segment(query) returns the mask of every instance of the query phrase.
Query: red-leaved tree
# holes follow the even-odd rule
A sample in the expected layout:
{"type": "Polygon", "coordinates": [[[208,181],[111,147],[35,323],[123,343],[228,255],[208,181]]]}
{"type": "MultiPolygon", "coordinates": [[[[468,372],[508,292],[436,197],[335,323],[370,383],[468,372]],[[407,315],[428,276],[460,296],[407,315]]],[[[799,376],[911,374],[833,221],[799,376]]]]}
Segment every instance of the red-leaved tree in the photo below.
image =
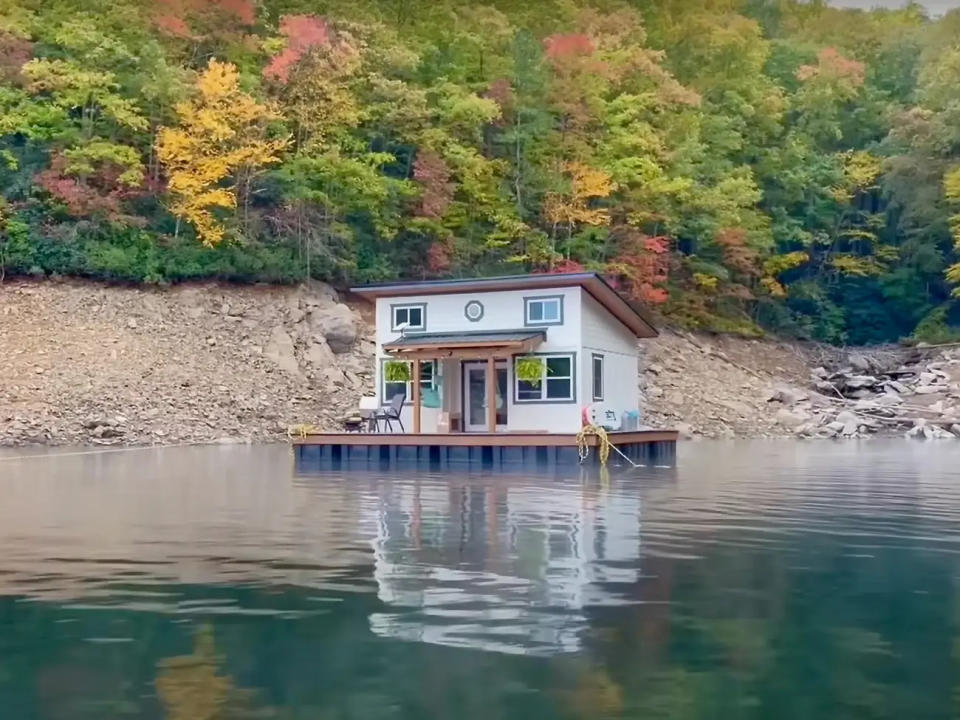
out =
{"type": "Polygon", "coordinates": [[[153,18],[154,25],[163,32],[176,37],[194,38],[193,23],[199,24],[210,30],[221,31],[229,29],[222,26],[224,22],[249,28],[257,23],[256,8],[253,0],[154,0],[156,6],[153,18]]]}
{"type": "Polygon", "coordinates": [[[428,150],[421,150],[417,155],[414,165],[413,172],[414,179],[421,185],[422,191],[418,214],[422,217],[439,218],[443,216],[453,199],[453,194],[455,186],[451,179],[451,171],[443,159],[435,152],[428,150]]]}
{"type": "Polygon", "coordinates": [[[21,67],[33,57],[33,45],[30,41],[0,30],[0,82],[18,85],[22,83],[21,67]]]}
{"type": "Polygon", "coordinates": [[[280,32],[287,40],[287,47],[271,60],[263,72],[264,76],[285,83],[289,80],[290,72],[311,49],[319,47],[328,47],[331,43],[331,28],[324,18],[312,15],[290,15],[283,18],[280,25],[280,32]]]}
{"type": "Polygon", "coordinates": [[[632,228],[620,231],[620,252],[608,266],[607,272],[631,298],[647,304],[656,305],[665,303],[668,298],[667,282],[669,274],[669,259],[670,239],[663,236],[648,236],[632,228]]]}

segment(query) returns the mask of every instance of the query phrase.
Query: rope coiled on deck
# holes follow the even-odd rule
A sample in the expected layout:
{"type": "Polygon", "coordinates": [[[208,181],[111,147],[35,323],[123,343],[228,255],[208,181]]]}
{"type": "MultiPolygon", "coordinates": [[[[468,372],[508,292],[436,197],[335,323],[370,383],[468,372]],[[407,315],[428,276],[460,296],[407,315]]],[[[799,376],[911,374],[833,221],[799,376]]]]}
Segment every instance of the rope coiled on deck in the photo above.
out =
{"type": "Polygon", "coordinates": [[[590,435],[598,438],[597,449],[601,467],[606,467],[611,450],[615,451],[621,458],[634,468],[640,468],[646,466],[634,462],[610,441],[607,430],[601,426],[590,424],[583,427],[577,435],[577,443],[579,459],[582,465],[589,455],[590,447],[587,439],[590,435]]]}
{"type": "Polygon", "coordinates": [[[588,458],[590,449],[587,439],[590,435],[598,437],[598,455],[600,460],[601,466],[606,466],[608,461],[610,450],[613,446],[610,442],[607,432],[603,427],[594,424],[590,424],[583,427],[579,432],[577,436],[577,443],[579,459],[581,464],[588,458]]]}
{"type": "Polygon", "coordinates": [[[288,427],[287,433],[288,438],[299,437],[300,439],[304,439],[309,435],[318,434],[324,431],[319,426],[308,424],[301,424],[288,427]]]}

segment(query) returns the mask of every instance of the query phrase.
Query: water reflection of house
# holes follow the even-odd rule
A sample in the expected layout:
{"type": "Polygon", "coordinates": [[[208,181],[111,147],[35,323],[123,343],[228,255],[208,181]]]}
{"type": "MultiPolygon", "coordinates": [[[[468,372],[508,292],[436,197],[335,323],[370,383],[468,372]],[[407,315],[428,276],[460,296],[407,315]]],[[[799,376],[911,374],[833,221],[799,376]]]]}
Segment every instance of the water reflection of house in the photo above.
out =
{"type": "Polygon", "coordinates": [[[379,597],[391,610],[371,616],[371,627],[377,634],[433,643],[524,654],[551,654],[579,650],[589,608],[632,603],[631,595],[640,577],[640,499],[587,485],[559,485],[546,490],[542,487],[490,483],[476,485],[399,487],[382,491],[377,508],[370,510],[377,529],[373,545],[379,597]]]}

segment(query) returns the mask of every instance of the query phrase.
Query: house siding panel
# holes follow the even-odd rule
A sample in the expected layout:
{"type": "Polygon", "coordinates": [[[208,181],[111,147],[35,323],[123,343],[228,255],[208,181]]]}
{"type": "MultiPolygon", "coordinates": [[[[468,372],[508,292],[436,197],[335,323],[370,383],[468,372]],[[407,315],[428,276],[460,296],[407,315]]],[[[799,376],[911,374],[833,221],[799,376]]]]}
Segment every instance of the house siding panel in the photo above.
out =
{"type": "MultiPolygon", "coordinates": [[[[639,408],[638,371],[639,367],[638,352],[638,340],[630,330],[612,316],[586,292],[582,292],[582,299],[580,305],[582,328],[582,352],[588,360],[594,353],[604,355],[604,404],[622,410],[639,408]]],[[[580,386],[587,391],[583,404],[590,404],[592,400],[592,362],[582,363],[580,370],[580,386]]]]}
{"type": "MultiPolygon", "coordinates": [[[[541,291],[528,290],[455,293],[447,295],[411,295],[400,298],[385,296],[376,300],[377,344],[378,361],[376,365],[378,393],[381,386],[382,358],[389,356],[381,350],[383,345],[395,340],[401,335],[391,329],[391,304],[426,304],[427,333],[497,331],[525,328],[525,298],[563,296],[563,325],[546,326],[546,341],[536,348],[535,352],[573,354],[575,364],[575,399],[568,403],[516,403],[512,362],[508,363],[509,383],[508,431],[576,432],[581,427],[582,408],[592,402],[592,352],[604,355],[605,395],[606,403],[623,410],[635,408],[638,403],[637,374],[637,341],[634,335],[580,287],[545,288],[541,291]],[[473,323],[465,318],[464,308],[472,299],[483,303],[483,317],[473,323]]],[[[459,363],[446,360],[443,364],[443,405],[445,410],[460,411],[462,390],[459,363]]],[[[424,408],[422,412],[423,431],[430,432],[436,428],[438,410],[424,408]]],[[[408,432],[412,427],[412,408],[408,405],[403,412],[403,420],[408,432]]]]}

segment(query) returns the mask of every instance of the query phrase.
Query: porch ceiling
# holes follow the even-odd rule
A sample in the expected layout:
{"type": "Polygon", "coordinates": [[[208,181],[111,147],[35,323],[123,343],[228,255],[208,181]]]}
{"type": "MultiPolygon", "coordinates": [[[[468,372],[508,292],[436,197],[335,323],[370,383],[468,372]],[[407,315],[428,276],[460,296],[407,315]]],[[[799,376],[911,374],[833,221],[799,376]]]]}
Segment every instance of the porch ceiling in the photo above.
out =
{"type": "Polygon", "coordinates": [[[466,358],[507,357],[511,355],[531,352],[546,339],[546,331],[540,330],[521,329],[494,332],[424,333],[405,336],[383,346],[385,352],[399,357],[427,359],[450,358],[466,358]]]}

